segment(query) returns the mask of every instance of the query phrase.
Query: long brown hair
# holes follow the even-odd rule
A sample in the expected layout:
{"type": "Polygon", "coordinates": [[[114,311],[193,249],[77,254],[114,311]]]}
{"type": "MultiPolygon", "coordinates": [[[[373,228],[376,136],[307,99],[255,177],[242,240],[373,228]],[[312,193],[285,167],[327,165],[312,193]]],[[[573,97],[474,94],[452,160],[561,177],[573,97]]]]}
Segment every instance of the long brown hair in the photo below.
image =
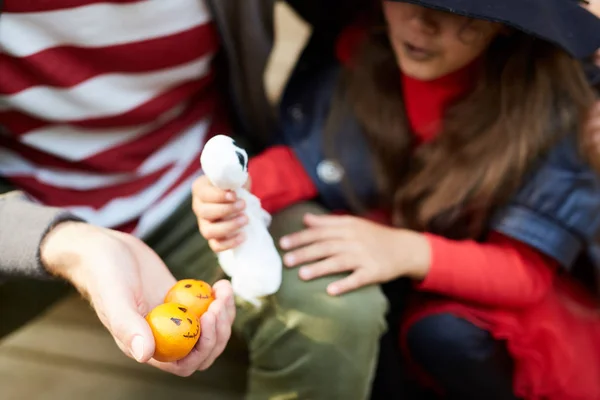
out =
{"type": "MultiPolygon", "coordinates": [[[[503,204],[518,188],[529,170],[545,151],[563,136],[578,130],[594,98],[580,65],[565,52],[551,44],[519,32],[497,38],[483,54],[480,75],[472,92],[445,111],[442,130],[436,140],[422,145],[413,153],[412,137],[404,111],[399,70],[385,29],[373,28],[350,65],[343,73],[331,114],[344,107],[351,109],[361,125],[371,149],[382,200],[391,207],[396,225],[421,231],[427,230],[451,236],[476,238],[484,233],[486,223],[493,210],[503,204]]],[[[326,136],[337,130],[326,127],[326,136]]]]}

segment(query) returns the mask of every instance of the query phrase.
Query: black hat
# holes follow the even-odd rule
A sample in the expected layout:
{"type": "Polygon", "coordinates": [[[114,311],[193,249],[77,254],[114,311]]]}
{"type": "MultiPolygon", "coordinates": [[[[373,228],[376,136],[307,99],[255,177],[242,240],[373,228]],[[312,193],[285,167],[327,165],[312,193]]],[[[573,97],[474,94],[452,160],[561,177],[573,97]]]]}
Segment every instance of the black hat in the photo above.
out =
{"type": "Polygon", "coordinates": [[[415,4],[473,18],[498,22],[551,42],[559,46],[576,58],[586,58],[600,48],[600,19],[583,7],[581,1],[575,0],[431,0],[392,0],[415,4]]]}

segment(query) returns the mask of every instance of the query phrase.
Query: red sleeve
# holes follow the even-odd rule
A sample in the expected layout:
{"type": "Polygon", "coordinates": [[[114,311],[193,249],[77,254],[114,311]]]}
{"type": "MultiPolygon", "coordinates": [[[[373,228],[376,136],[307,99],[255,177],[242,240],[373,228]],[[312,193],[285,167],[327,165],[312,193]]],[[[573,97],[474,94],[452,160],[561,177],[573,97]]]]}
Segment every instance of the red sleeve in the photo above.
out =
{"type": "Polygon", "coordinates": [[[318,192],[316,187],[291,149],[285,146],[275,146],[250,159],[248,169],[251,180],[251,192],[260,199],[264,209],[270,213],[274,213],[297,202],[309,200],[315,198],[318,192]]]}
{"type": "Polygon", "coordinates": [[[445,295],[492,306],[519,307],[537,302],[549,291],[554,274],[554,265],[535,250],[522,243],[498,233],[492,233],[488,242],[480,243],[473,241],[455,241],[433,235],[427,235],[432,251],[432,259],[429,273],[423,282],[417,285],[420,290],[436,292],[445,295]]]}

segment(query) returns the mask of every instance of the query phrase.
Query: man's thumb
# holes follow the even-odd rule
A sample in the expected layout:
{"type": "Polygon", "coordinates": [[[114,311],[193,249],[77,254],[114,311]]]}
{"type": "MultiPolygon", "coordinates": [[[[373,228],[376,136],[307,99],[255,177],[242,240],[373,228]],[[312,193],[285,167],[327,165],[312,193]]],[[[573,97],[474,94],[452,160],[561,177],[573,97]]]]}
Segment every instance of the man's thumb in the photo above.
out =
{"type": "Polygon", "coordinates": [[[148,324],[144,318],[133,310],[121,310],[116,320],[111,325],[111,332],[117,342],[121,344],[122,350],[126,352],[138,362],[144,363],[150,360],[154,353],[155,349],[155,343],[152,332],[148,324]]]}

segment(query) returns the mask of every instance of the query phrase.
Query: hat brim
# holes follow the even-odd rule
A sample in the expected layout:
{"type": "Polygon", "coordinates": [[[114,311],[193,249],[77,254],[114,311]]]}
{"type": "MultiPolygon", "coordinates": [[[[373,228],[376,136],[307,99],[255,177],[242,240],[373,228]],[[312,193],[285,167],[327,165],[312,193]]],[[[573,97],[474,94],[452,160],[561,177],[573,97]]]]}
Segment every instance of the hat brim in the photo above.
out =
{"type": "Polygon", "coordinates": [[[467,0],[389,0],[392,1],[409,3],[473,18],[497,22],[550,42],[562,48],[574,57],[580,59],[588,57],[600,48],[600,19],[586,9],[576,0],[503,0],[499,1],[467,0]]]}

